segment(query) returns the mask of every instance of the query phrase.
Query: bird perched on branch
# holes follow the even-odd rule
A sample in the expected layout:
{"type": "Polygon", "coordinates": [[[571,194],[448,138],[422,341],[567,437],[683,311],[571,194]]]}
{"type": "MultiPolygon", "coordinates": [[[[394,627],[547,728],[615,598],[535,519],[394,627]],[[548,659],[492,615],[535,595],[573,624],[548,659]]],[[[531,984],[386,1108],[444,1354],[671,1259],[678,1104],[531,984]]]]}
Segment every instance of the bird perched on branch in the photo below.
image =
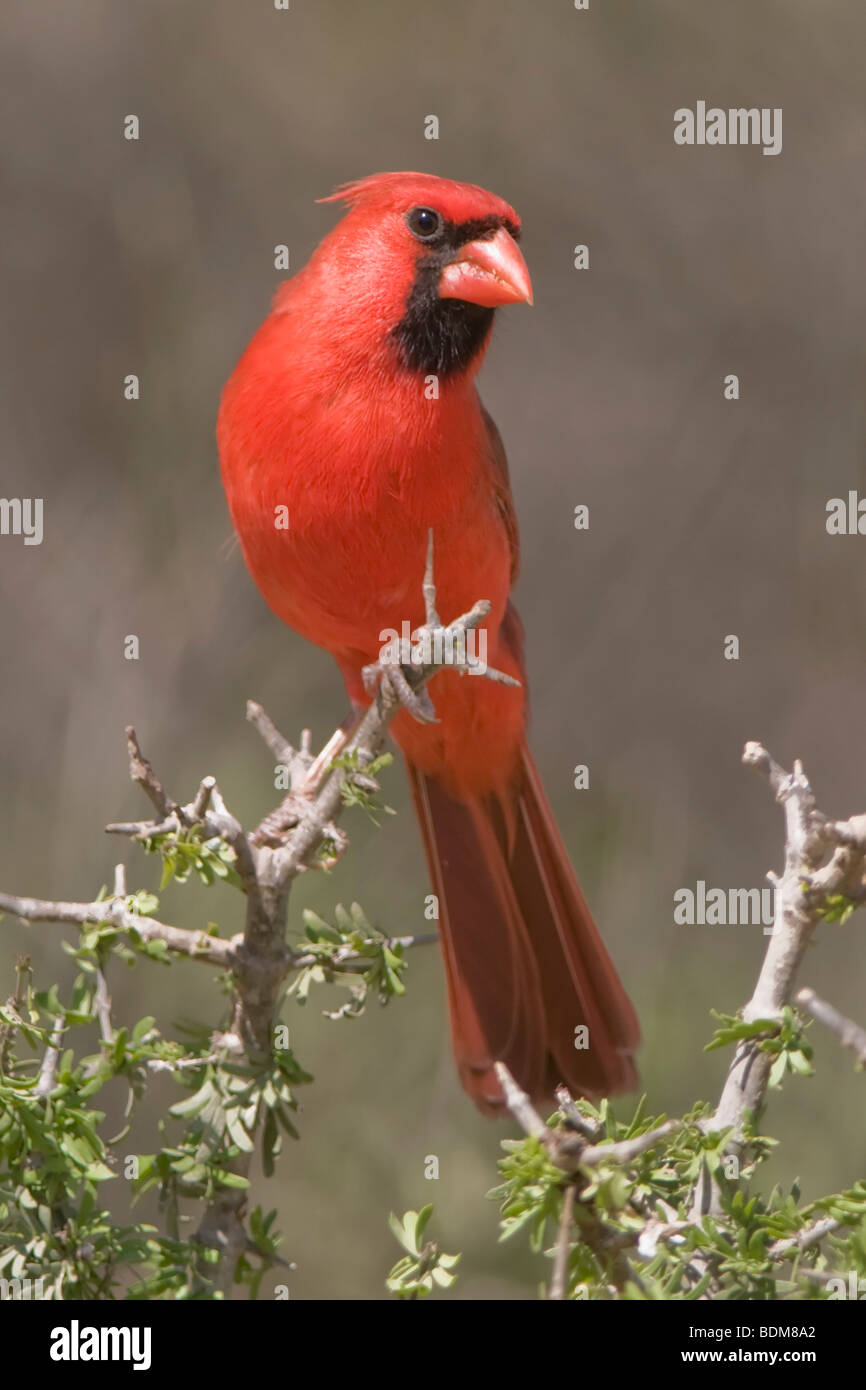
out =
{"type": "Polygon", "coordinates": [[[492,604],[484,624],[489,664],[520,681],[520,688],[447,673],[436,677],[434,724],[401,709],[391,727],[406,760],[439,911],[454,1053],[462,1084],[483,1111],[494,1114],[504,1103],[492,1063],[502,1060],[529,1095],[540,1100],[562,1082],[577,1094],[605,1095],[637,1085],[633,1054],[640,1040],[636,1018],[579,888],[526,744],[526,687],[520,622],[508,596],[518,567],[518,535],[504,450],[497,428],[481,404],[475,384],[498,306],[531,301],[530,275],[517,244],[521,225],[512,206],[481,188],[418,173],[386,173],[348,184],[332,196],[349,210],[299,273],[286,282],[224,389],[217,428],[223,483],[247,564],[266,601],[285,623],[334,655],[355,704],[370,703],[363,672],[379,658],[382,631],[423,624],[422,584],[430,529],[434,535],[437,608],[450,619],[484,598],[492,604]]]}

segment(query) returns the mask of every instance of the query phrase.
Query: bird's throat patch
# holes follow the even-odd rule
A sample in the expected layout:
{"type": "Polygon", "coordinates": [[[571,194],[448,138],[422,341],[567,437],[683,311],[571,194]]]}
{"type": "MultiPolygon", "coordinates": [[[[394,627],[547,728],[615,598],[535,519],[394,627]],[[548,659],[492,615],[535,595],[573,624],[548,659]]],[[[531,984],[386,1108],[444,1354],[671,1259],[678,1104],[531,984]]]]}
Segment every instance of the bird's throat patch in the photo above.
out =
{"type": "MultiPolygon", "coordinates": [[[[443,377],[465,370],[484,345],[491,329],[495,310],[459,299],[443,299],[438,295],[441,272],[461,246],[480,237],[491,236],[504,224],[501,218],[492,217],[459,223],[445,223],[441,240],[434,245],[423,248],[418,257],[416,274],[403,317],[391,333],[405,366],[418,373],[443,377]]],[[[508,222],[508,231],[519,237],[519,229],[508,222]]]]}

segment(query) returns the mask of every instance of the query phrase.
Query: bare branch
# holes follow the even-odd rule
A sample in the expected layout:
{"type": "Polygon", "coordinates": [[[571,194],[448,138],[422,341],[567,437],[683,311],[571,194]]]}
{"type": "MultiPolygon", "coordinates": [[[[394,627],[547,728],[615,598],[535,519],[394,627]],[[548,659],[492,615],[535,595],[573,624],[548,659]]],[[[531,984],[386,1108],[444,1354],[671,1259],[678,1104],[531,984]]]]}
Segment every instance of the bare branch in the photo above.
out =
{"type": "Polygon", "coordinates": [[[568,1286],[568,1268],[574,1220],[575,1186],[569,1183],[564,1192],[554,1264],[549,1296],[549,1301],[560,1301],[565,1300],[568,1286]]]}
{"type": "Polygon", "coordinates": [[[498,1061],[495,1065],[495,1071],[504,1092],[506,1106],[528,1136],[537,1138],[546,1145],[548,1136],[551,1132],[535,1109],[527,1093],[522,1090],[505,1064],[498,1061]]]}
{"type": "Polygon", "coordinates": [[[850,1049],[854,1052],[859,1065],[866,1065],[866,1030],[840,1012],[832,1005],[818,996],[810,987],[799,990],[795,998],[795,1003],[813,1018],[831,1031],[838,1039],[842,1046],[850,1049]]]}
{"type": "Polygon", "coordinates": [[[235,851],[237,871],[247,892],[255,892],[258,885],[258,869],[252,848],[239,822],[229,811],[214,779],[210,779],[210,792],[211,810],[202,820],[203,832],[206,838],[221,838],[235,851]]]}
{"type": "Polygon", "coordinates": [[[779,1240],[770,1245],[767,1250],[768,1256],[775,1260],[791,1257],[813,1247],[828,1235],[840,1229],[842,1222],[833,1218],[822,1218],[799,1232],[796,1236],[779,1240]]]}
{"type": "Polygon", "coordinates": [[[145,941],[161,940],[175,953],[230,969],[235,961],[235,942],[170,925],[128,910],[123,900],[112,898],[85,903],[42,900],[0,893],[0,913],[7,912],[29,922],[50,922],[62,924],[95,925],[106,923],[125,931],[134,931],[145,941]]]}
{"type": "Polygon", "coordinates": [[[51,1038],[44,1054],[34,1094],[41,1098],[46,1098],[54,1087],[57,1068],[60,1056],[60,1051],[65,1025],[64,1017],[60,1014],[56,1019],[51,1038]]]}
{"type": "Polygon", "coordinates": [[[560,1110],[569,1126],[580,1134],[588,1142],[592,1143],[597,1139],[602,1129],[601,1125],[596,1122],[590,1120],[579,1112],[569,1092],[565,1086],[561,1086],[556,1089],[555,1094],[560,1110]]]}
{"type": "MultiPolygon", "coordinates": [[[[784,1008],[791,1002],[796,977],[810,939],[833,895],[842,894],[856,901],[863,898],[866,862],[859,838],[861,820],[833,823],[816,810],[812,789],[798,760],[789,775],[778,765],[761,744],[752,742],[746,745],[742,762],[764,774],[785,815],[785,861],[782,876],[768,875],[776,887],[774,924],[754,992],[741,1014],[746,1022],[768,1019],[770,1028],[781,1020],[784,1008]],[[821,865],[832,849],[829,864],[821,865]]],[[[735,1051],[716,1111],[706,1126],[707,1130],[731,1130],[730,1151],[736,1153],[742,1148],[745,1120],[760,1111],[766,1095],[773,1058],[754,1038],[741,1041],[735,1051]]],[[[719,1208],[719,1191],[705,1167],[694,1193],[691,1217],[719,1208]]]]}
{"type": "Polygon", "coordinates": [[[676,1118],[665,1122],[656,1128],[634,1138],[607,1144],[589,1145],[580,1152],[580,1165],[594,1166],[602,1162],[609,1161],[622,1164],[628,1164],[662,1140],[682,1127],[684,1123],[676,1118]]]}
{"type": "Polygon", "coordinates": [[[210,802],[212,792],[216,785],[214,777],[208,776],[202,780],[191,808],[192,817],[196,820],[202,820],[210,802]]]}
{"type": "MultiPolygon", "coordinates": [[[[97,984],[95,1004],[102,1040],[110,1045],[114,1039],[114,1030],[112,1020],[112,1003],[103,964],[99,963],[95,971],[97,984]]],[[[120,863],[115,866],[114,883],[114,897],[125,900],[127,894],[127,888],[125,866],[120,863]]]]}
{"type": "MultiPolygon", "coordinates": [[[[26,1000],[28,982],[32,974],[30,958],[22,954],[16,958],[16,984],[14,993],[7,999],[7,1009],[23,1022],[22,1013],[26,1000]]],[[[7,1072],[10,1053],[16,1030],[16,1023],[9,1023],[0,1027],[0,1074],[7,1072]]]]}
{"type": "Polygon", "coordinates": [[[142,754],[134,727],[130,725],[125,729],[129,759],[130,776],[142,789],[151,801],[163,819],[177,808],[167,795],[149,763],[142,754]]]}
{"type": "Polygon", "coordinates": [[[168,798],[148,761],[143,756],[134,729],[127,728],[131,775],[144,789],[160,813],[161,820],[107,824],[106,832],[147,840],[162,834],[198,829],[203,840],[220,839],[232,848],[235,854],[237,872],[247,893],[256,893],[258,884],[258,876],[252,847],[238,821],[229,811],[215,779],[211,775],[203,779],[193,800],[184,807],[168,798]]]}
{"type": "MultiPolygon", "coordinates": [[[[654,1129],[634,1138],[606,1144],[588,1144],[582,1133],[575,1133],[573,1129],[551,1129],[544,1123],[527,1095],[518,1084],[505,1064],[496,1062],[495,1070],[505,1095],[506,1106],[528,1136],[537,1138],[546,1148],[552,1162],[571,1174],[581,1167],[595,1166],[603,1162],[626,1164],[681,1127],[683,1122],[677,1119],[667,1121],[654,1129]]],[[[574,1109],[570,1096],[564,1091],[570,1109],[574,1109]]],[[[583,1118],[579,1117],[583,1129],[583,1118]]],[[[571,1125],[573,1120],[567,1115],[571,1125]]],[[[559,1097],[564,1089],[560,1088],[559,1097]]]]}
{"type": "Polygon", "coordinates": [[[289,742],[277,729],[261,705],[255,701],[249,700],[246,707],[246,716],[248,721],[253,724],[279,764],[290,765],[295,756],[295,750],[289,742]]]}

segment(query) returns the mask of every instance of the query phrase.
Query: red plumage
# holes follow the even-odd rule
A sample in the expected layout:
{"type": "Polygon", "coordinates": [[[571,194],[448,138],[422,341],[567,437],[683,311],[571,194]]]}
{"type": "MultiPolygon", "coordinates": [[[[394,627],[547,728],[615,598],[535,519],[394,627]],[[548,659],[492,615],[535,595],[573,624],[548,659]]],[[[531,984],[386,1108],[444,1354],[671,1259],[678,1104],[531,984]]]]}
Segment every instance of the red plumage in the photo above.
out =
{"type": "Polygon", "coordinates": [[[354,702],[368,703],[360,671],[378,658],[385,630],[424,622],[421,588],[429,530],[433,528],[437,606],[446,621],[485,597],[493,605],[485,623],[488,663],[521,679],[521,689],[444,672],[431,690],[439,722],[423,726],[401,710],[391,728],[406,758],[440,913],[454,1049],[463,1084],[483,1110],[496,1110],[502,1100],[491,1062],[503,1059],[530,1095],[541,1098],[561,1080],[577,1093],[606,1094],[636,1085],[632,1054],[640,1040],[635,1016],[584,902],[525,744],[526,686],[519,621],[508,599],[517,566],[517,533],[502,442],[473,385],[486,348],[493,306],[530,297],[528,274],[515,242],[520,223],[512,207],[482,189],[420,174],[384,174],[349,185],[337,193],[351,208],[298,275],[284,285],[224,390],[217,428],[225,492],[248,566],[268,604],[290,626],[335,656],[354,702]],[[588,1026],[589,1049],[575,1048],[575,1028],[588,1026]],[[278,507],[288,507],[289,529],[274,526],[278,507]],[[438,219],[438,230],[427,238],[428,212],[438,219]],[[425,389],[432,375],[438,380],[438,398],[425,389]]]}

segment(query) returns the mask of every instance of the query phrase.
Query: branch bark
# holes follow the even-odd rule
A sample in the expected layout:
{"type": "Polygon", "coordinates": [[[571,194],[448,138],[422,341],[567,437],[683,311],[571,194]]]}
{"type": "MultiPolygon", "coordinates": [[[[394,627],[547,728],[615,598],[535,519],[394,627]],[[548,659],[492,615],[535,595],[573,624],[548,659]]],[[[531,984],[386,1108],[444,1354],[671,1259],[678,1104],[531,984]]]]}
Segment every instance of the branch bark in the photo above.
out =
{"type": "Polygon", "coordinates": [[[145,942],[160,940],[174,953],[225,968],[232,968],[235,961],[235,946],[233,941],[173,926],[129,910],[126,898],[109,898],[86,903],[44,900],[0,893],[0,913],[9,913],[29,922],[87,925],[109,924],[125,932],[135,931],[145,942]]]}
{"type": "MultiPolygon", "coordinates": [[[[789,775],[779,766],[761,744],[750,741],[745,748],[742,761],[765,776],[785,815],[785,860],[782,875],[767,874],[776,889],[774,923],[755,988],[741,1015],[747,1023],[767,1019],[769,1037],[782,1019],[784,1007],[791,1003],[797,974],[812,934],[835,898],[860,903],[866,896],[864,873],[866,869],[866,816],[843,822],[831,822],[816,809],[813,792],[799,760],[789,775]]],[[[773,1058],[754,1037],[741,1042],[736,1048],[715,1113],[705,1127],[712,1131],[731,1130],[729,1152],[738,1155],[743,1151],[747,1121],[758,1116],[765,1099],[773,1058]]],[[[693,1195],[691,1218],[719,1210],[720,1190],[705,1167],[693,1195]]]]}
{"type": "Polygon", "coordinates": [[[799,990],[795,998],[796,1004],[835,1035],[842,1046],[852,1050],[860,1066],[866,1065],[866,1030],[844,1015],[828,1002],[822,999],[810,987],[799,990]]]}
{"type": "MultiPolygon", "coordinates": [[[[138,841],[171,834],[219,840],[230,847],[247,904],[243,931],[229,940],[183,929],[133,911],[121,875],[116,876],[114,893],[106,899],[86,903],[43,900],[0,893],[0,909],[30,922],[72,923],[81,926],[109,923],[124,932],[136,932],[144,942],[162,940],[171,952],[230,971],[232,986],[229,1026],[215,1039],[214,1052],[254,1064],[271,1055],[273,1027],[284,982],[290,970],[314,962],[307,952],[293,952],[285,940],[290,888],[295,876],[309,868],[326,841],[341,851],[346,837],[336,826],[352,781],[369,791],[377,786],[366,770],[381,751],[389,724],[402,704],[421,718],[435,717],[424,687],[443,665],[479,674],[466,654],[465,634],[480,625],[491,609],[484,600],[443,628],[436,613],[431,532],[423,584],[426,622],[412,637],[411,663],[406,667],[377,664],[372,703],[361,717],[348,721],[314,760],[309,732],[304,730],[298,750],[282,735],[259,704],[249,702],[246,714],[277,761],[289,767],[291,792],[249,835],[229,810],[213,776],[204,778],[191,802],[181,805],[169,795],[141,748],[135,729],[126,728],[130,776],[151,802],[157,815],[149,820],[111,824],[106,830],[138,841]],[[332,768],[333,753],[342,748],[350,765],[332,768]]],[[[243,1220],[246,1196],[242,1188],[222,1189],[205,1211],[197,1233],[198,1240],[224,1254],[215,1279],[225,1293],[232,1284],[235,1262],[248,1246],[243,1220]]],[[[101,978],[99,1016],[103,1037],[111,1037],[110,1001],[105,978],[101,978]]],[[[243,1152],[230,1164],[236,1175],[247,1177],[252,1155],[243,1152]]],[[[492,669],[479,673],[499,682],[518,684],[510,677],[492,669]]],[[[436,937],[396,937],[403,945],[418,944],[436,937]]],[[[52,1052],[49,1048],[43,1067],[49,1084],[52,1052]]],[[[351,968],[356,959],[350,952],[340,964],[351,968]]],[[[202,1266],[213,1280],[214,1266],[202,1266]]]]}

